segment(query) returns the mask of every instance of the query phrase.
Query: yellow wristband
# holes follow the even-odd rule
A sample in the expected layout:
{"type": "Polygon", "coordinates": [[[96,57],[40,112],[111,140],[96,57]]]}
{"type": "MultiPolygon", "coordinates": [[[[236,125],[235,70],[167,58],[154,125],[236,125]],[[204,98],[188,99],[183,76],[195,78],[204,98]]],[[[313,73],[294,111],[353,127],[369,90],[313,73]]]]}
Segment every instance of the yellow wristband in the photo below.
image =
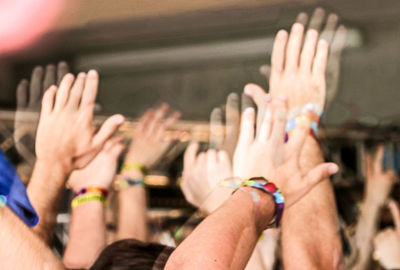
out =
{"type": "Polygon", "coordinates": [[[147,169],[142,165],[137,163],[130,162],[132,163],[124,163],[122,166],[121,171],[122,173],[125,172],[133,170],[138,170],[145,174],[147,173],[147,169]]]}
{"type": "Polygon", "coordinates": [[[103,194],[95,192],[91,193],[86,193],[78,196],[73,199],[71,203],[71,207],[74,208],[75,208],[80,205],[85,203],[95,201],[99,201],[104,204],[105,204],[105,198],[103,194]]]}

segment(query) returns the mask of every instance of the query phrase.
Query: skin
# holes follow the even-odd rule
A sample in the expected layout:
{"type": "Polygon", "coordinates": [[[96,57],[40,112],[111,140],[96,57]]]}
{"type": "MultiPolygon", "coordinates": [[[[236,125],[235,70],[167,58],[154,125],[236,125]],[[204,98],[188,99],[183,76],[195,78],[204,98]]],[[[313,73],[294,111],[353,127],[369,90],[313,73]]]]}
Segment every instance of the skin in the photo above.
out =
{"type": "Polygon", "coordinates": [[[389,208],[391,212],[393,219],[395,227],[393,228],[388,228],[378,233],[374,238],[374,255],[379,261],[382,266],[386,269],[400,269],[400,210],[398,205],[395,201],[391,200],[389,203],[389,208]]]}
{"type": "MultiPolygon", "coordinates": [[[[71,220],[69,227],[69,238],[63,258],[64,265],[68,268],[75,269],[88,269],[92,265],[106,245],[105,218],[105,205],[98,201],[84,203],[77,207],[72,209],[71,220]]],[[[83,169],[74,171],[68,181],[69,186],[77,193],[83,188],[88,187],[101,187],[109,191],[117,169],[118,158],[124,149],[124,145],[121,142],[122,138],[116,137],[107,141],[101,152],[83,169]]]]}
{"type": "MultiPolygon", "coordinates": [[[[209,269],[242,269],[246,266],[256,244],[259,236],[273,218],[271,214],[275,212],[271,195],[263,194],[250,188],[235,193],[226,202],[203,221],[182,243],[172,254],[167,262],[166,269],[192,269],[196,268],[209,269]],[[251,199],[252,191],[256,192],[261,199],[260,205],[255,209],[251,199]],[[246,191],[246,201],[242,196],[242,191],[246,191]]],[[[337,172],[338,168],[335,164],[322,164],[311,169],[304,174],[300,171],[299,160],[301,151],[306,139],[309,122],[297,126],[294,130],[291,141],[284,146],[284,132],[286,116],[285,103],[281,101],[277,105],[277,109],[272,111],[267,110],[266,114],[270,113],[271,117],[265,116],[260,129],[260,135],[255,138],[255,109],[249,108],[242,113],[241,128],[238,145],[235,151],[234,170],[246,177],[263,176],[269,179],[274,179],[274,183],[281,188],[282,192],[285,197],[286,207],[290,207],[322,180],[329,175],[337,172]],[[261,147],[260,151],[255,151],[255,146],[261,147]],[[273,145],[273,150],[264,151],[273,145]],[[290,150],[290,155],[285,155],[285,151],[290,150]]]]}
{"type": "MultiPolygon", "coordinates": [[[[132,134],[132,142],[130,146],[124,162],[128,164],[133,163],[140,164],[146,168],[151,168],[156,165],[178,137],[181,131],[169,132],[171,128],[180,117],[180,112],[175,111],[167,117],[169,107],[167,104],[163,104],[155,110],[151,109],[146,112],[141,118],[134,134],[132,134]]],[[[132,186],[118,192],[118,227],[116,236],[117,240],[130,238],[134,238],[143,241],[147,241],[148,237],[147,220],[147,209],[146,192],[144,186],[132,186]]],[[[132,169],[132,170],[123,172],[122,175],[137,180],[144,180],[144,175],[140,170],[132,169]]]]}
{"type": "MultiPolygon", "coordinates": [[[[319,184],[292,208],[285,211],[282,226],[282,252],[285,269],[335,269],[343,267],[342,258],[342,250],[339,233],[337,212],[331,183],[326,179],[319,184]]],[[[289,96],[289,110],[305,104],[311,102],[323,108],[325,104],[326,92],[326,84],[325,75],[328,56],[328,42],[323,40],[318,41],[318,32],[313,29],[307,31],[303,47],[304,26],[299,23],[294,23],[290,35],[284,30],[279,31],[276,37],[271,58],[270,93],[273,99],[285,95],[289,96]]],[[[309,135],[305,141],[300,159],[300,165],[302,171],[310,169],[323,162],[322,153],[316,140],[309,135]]],[[[246,86],[245,92],[255,98],[262,95],[257,92],[265,92],[259,87],[251,84],[246,86]]]]}
{"type": "Polygon", "coordinates": [[[53,86],[44,94],[36,141],[36,152],[37,158],[32,177],[28,186],[27,191],[30,199],[40,218],[39,224],[33,230],[45,241],[50,244],[62,191],[66,181],[73,170],[85,167],[102,149],[105,144],[124,121],[121,115],[113,115],[105,121],[97,133],[93,133],[94,128],[92,124],[94,101],[97,95],[98,75],[96,71],[89,71],[88,75],[81,73],[75,81],[73,74],[67,74],[62,81],[59,88],[53,86]]]}
{"type": "Polygon", "coordinates": [[[366,177],[367,175],[366,183],[365,198],[362,206],[359,220],[357,224],[355,239],[355,244],[358,251],[358,255],[357,260],[352,268],[353,269],[366,269],[370,263],[373,249],[373,239],[376,233],[379,220],[379,214],[381,209],[389,195],[396,180],[398,180],[394,172],[390,170],[386,171],[383,170],[382,165],[384,151],[384,147],[380,144],[373,159],[369,154],[366,160],[366,177]]]}
{"type": "Polygon", "coordinates": [[[25,79],[20,81],[16,91],[17,107],[14,125],[14,139],[18,153],[23,157],[25,162],[17,166],[17,170],[25,182],[31,175],[35,159],[35,153],[34,144],[23,144],[20,139],[27,135],[28,135],[35,141],[41,103],[43,95],[51,85],[59,84],[64,75],[68,73],[68,65],[64,62],[59,62],[57,66],[52,64],[48,65],[44,68],[40,66],[36,66],[33,70],[29,81],[25,79]]]}

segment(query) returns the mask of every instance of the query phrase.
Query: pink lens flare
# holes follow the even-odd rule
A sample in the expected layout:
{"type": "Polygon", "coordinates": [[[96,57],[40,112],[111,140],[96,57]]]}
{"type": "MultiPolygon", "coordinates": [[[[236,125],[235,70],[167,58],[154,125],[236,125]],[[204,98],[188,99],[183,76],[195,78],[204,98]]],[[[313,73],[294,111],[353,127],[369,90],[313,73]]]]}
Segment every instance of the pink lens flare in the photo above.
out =
{"type": "Polygon", "coordinates": [[[0,0],[0,53],[11,52],[22,48],[32,43],[47,31],[48,31],[57,18],[64,4],[65,0],[0,0]]]}

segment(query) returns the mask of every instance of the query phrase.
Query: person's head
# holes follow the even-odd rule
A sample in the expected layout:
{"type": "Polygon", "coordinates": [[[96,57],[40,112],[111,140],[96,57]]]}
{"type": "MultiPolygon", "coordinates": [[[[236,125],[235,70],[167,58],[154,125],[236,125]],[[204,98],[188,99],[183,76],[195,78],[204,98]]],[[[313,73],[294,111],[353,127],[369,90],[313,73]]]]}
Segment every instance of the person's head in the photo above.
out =
{"type": "Polygon", "coordinates": [[[145,243],[132,239],[127,239],[116,242],[108,246],[103,250],[90,270],[151,270],[163,269],[171,253],[173,252],[174,248],[154,243],[145,243]]]}

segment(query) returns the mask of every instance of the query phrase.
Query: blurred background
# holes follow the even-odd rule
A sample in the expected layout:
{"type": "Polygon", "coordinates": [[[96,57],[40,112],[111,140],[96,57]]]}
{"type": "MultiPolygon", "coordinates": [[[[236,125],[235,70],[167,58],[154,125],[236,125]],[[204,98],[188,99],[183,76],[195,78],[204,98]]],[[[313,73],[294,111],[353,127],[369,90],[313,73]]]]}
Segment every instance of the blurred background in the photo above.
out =
{"type": "MultiPolygon", "coordinates": [[[[130,133],[135,120],[149,107],[166,102],[183,113],[182,125],[187,125],[190,134],[206,141],[208,129],[207,123],[211,109],[224,103],[229,92],[241,93],[245,84],[251,82],[259,84],[268,90],[268,80],[258,69],[269,61],[274,35],[281,28],[289,29],[299,12],[311,14],[317,6],[323,7],[328,14],[333,12],[339,15],[341,21],[348,29],[347,41],[342,55],[338,88],[338,92],[324,118],[324,128],[320,135],[327,158],[341,164],[342,170],[334,179],[340,212],[350,223],[357,211],[355,207],[362,195],[364,156],[370,142],[380,140],[391,141],[387,148],[395,149],[399,137],[400,117],[400,88],[400,1],[396,0],[305,0],[301,1],[283,0],[163,0],[130,1],[126,0],[72,0],[36,1],[26,0],[18,20],[25,34],[17,36],[17,42],[12,42],[12,35],[16,30],[11,27],[12,18],[0,28],[6,34],[1,39],[0,54],[0,96],[1,146],[16,164],[24,159],[18,155],[9,139],[12,133],[16,100],[16,88],[19,81],[25,78],[29,79],[34,66],[66,61],[74,73],[91,69],[98,69],[101,78],[98,99],[101,108],[98,113],[99,118],[116,113],[123,113],[131,121],[124,127],[123,132],[130,133]],[[197,134],[189,129],[195,124],[202,124],[202,134],[197,134]]],[[[149,176],[149,202],[153,215],[158,217],[166,213],[177,223],[185,221],[180,210],[189,216],[193,210],[184,200],[177,185],[182,166],[182,152],[190,135],[171,149],[163,163],[149,176]]],[[[0,1],[0,5],[8,5],[14,1],[0,1]]],[[[60,216],[60,223],[65,222],[67,216],[60,216]]],[[[393,194],[400,194],[398,185],[393,194]]]]}

